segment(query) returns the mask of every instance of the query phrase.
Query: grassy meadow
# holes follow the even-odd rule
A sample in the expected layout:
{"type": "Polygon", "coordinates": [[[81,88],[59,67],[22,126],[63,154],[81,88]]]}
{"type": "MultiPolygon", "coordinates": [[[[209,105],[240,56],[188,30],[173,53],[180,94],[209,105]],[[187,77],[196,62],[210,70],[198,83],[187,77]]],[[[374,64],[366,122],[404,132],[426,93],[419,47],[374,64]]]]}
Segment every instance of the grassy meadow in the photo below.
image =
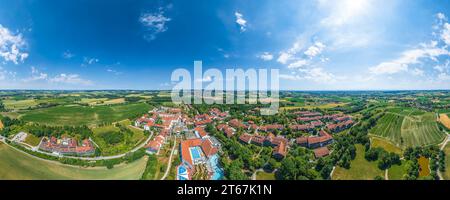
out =
{"type": "Polygon", "coordinates": [[[373,180],[377,176],[384,177],[384,171],[379,169],[376,162],[370,162],[365,159],[364,156],[365,153],[364,146],[357,144],[356,147],[356,155],[355,160],[351,161],[351,165],[350,169],[346,169],[341,167],[336,167],[332,177],[333,180],[373,180]]]}
{"type": "Polygon", "coordinates": [[[140,178],[146,166],[146,158],[141,158],[141,159],[129,164],[123,164],[115,166],[113,169],[108,169],[104,167],[87,168],[65,165],[49,161],[45,161],[22,153],[0,142],[0,180],[68,180],[72,179],[87,180],[101,180],[105,179],[116,180],[135,180],[140,178]]]}

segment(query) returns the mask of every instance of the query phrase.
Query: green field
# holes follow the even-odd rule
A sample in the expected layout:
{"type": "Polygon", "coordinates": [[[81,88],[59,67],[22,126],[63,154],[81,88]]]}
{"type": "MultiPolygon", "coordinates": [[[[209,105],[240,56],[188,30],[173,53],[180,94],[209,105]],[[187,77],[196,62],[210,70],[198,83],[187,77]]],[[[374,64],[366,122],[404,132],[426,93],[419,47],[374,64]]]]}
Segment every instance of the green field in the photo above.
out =
{"type": "Polygon", "coordinates": [[[396,165],[390,166],[392,167],[388,169],[388,174],[389,180],[403,180],[403,177],[406,173],[407,175],[407,170],[406,166],[405,161],[404,162],[403,160],[401,165],[396,165]]]}
{"type": "Polygon", "coordinates": [[[364,148],[361,144],[356,145],[356,155],[355,160],[351,161],[351,165],[350,169],[346,169],[341,167],[336,166],[335,170],[332,177],[333,180],[373,180],[377,176],[384,177],[384,171],[379,169],[376,162],[371,162],[367,161],[364,157],[364,148]]]}
{"type": "Polygon", "coordinates": [[[21,118],[25,121],[29,122],[33,122],[50,125],[57,125],[61,126],[66,125],[72,126],[83,125],[92,125],[99,124],[107,122],[111,123],[112,122],[119,121],[147,111],[150,109],[150,105],[143,103],[139,103],[135,104],[129,104],[109,106],[97,106],[93,107],[83,106],[60,106],[36,110],[30,111],[25,113],[21,118]]]}
{"type": "Polygon", "coordinates": [[[19,109],[27,109],[27,108],[36,106],[38,103],[33,99],[28,99],[24,100],[4,100],[3,102],[5,106],[6,109],[16,110],[19,109]]]}
{"type": "Polygon", "coordinates": [[[411,110],[391,109],[380,119],[378,121],[376,126],[370,130],[370,134],[388,139],[390,141],[395,145],[403,148],[411,146],[425,146],[439,143],[444,139],[445,135],[442,131],[439,130],[435,114],[433,113],[411,110]]]}
{"type": "Polygon", "coordinates": [[[2,143],[0,143],[0,180],[16,179],[21,180],[47,180],[75,179],[88,180],[92,179],[99,180],[105,179],[120,180],[124,179],[129,180],[139,179],[146,167],[146,158],[143,158],[132,163],[119,165],[109,170],[104,167],[88,168],[84,168],[59,164],[54,162],[46,161],[35,158],[17,151],[2,143]]]}
{"type": "Polygon", "coordinates": [[[262,171],[258,171],[256,175],[256,180],[275,180],[275,174],[273,173],[269,173],[262,171]]]}

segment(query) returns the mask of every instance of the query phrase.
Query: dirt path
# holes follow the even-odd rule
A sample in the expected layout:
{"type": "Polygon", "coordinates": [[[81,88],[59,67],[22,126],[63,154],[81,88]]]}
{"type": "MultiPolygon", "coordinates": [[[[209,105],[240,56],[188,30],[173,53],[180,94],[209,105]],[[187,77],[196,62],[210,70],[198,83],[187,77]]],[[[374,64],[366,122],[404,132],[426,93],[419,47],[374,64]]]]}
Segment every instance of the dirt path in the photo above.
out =
{"type": "Polygon", "coordinates": [[[388,169],[386,169],[385,172],[385,180],[389,180],[388,171],[388,169]]]}
{"type": "Polygon", "coordinates": [[[169,155],[168,165],[166,169],[165,173],[161,179],[161,180],[165,180],[167,176],[169,173],[171,167],[173,154],[176,147],[177,142],[176,141],[176,136],[174,136],[174,144],[172,148],[170,156],[169,155]]]}

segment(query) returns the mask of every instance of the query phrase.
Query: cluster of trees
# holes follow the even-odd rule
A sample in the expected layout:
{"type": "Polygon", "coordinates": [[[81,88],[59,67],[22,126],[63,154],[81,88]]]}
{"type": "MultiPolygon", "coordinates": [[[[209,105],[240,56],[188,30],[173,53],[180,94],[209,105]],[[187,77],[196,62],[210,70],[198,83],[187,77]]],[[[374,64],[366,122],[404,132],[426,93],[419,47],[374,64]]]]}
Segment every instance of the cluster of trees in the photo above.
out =
{"type": "Polygon", "coordinates": [[[0,101],[0,112],[5,112],[6,110],[6,109],[2,101],[0,101]]]}
{"type": "Polygon", "coordinates": [[[439,178],[437,174],[437,169],[444,173],[445,169],[445,153],[435,146],[431,146],[427,147],[409,147],[405,150],[404,155],[405,160],[407,160],[407,174],[405,175],[405,179],[412,180],[416,180],[419,176],[419,167],[418,159],[421,155],[429,160],[429,166],[431,171],[429,177],[424,177],[424,179],[431,179],[436,180],[439,178]]]}
{"type": "Polygon", "coordinates": [[[385,150],[381,148],[369,148],[371,149],[366,149],[365,155],[365,159],[368,161],[378,161],[378,168],[382,170],[388,169],[389,168],[393,165],[401,165],[400,155],[390,152],[390,153],[385,150]]]}
{"type": "Polygon", "coordinates": [[[351,135],[335,135],[334,138],[333,148],[334,150],[330,156],[329,157],[330,161],[332,165],[337,165],[344,168],[349,169],[351,165],[351,160],[354,160],[356,156],[356,148],[355,148],[353,139],[351,135]]]}
{"type": "MultiPolygon", "coordinates": [[[[157,157],[153,154],[151,155],[149,155],[148,158],[146,168],[143,174],[142,175],[141,180],[149,180],[153,179],[156,173],[158,162],[157,157]]],[[[176,164],[175,166],[177,166],[176,164]]]]}
{"type": "Polygon", "coordinates": [[[309,162],[312,155],[310,151],[304,148],[299,147],[292,150],[286,158],[282,160],[281,165],[279,169],[276,174],[277,179],[290,180],[309,180],[320,179],[320,174],[316,171],[315,167],[315,163],[309,162]]]}
{"type": "Polygon", "coordinates": [[[71,136],[79,136],[81,140],[82,139],[86,139],[92,136],[93,133],[91,129],[84,125],[85,126],[50,126],[35,124],[31,124],[33,125],[29,125],[25,126],[25,129],[30,133],[38,137],[42,137],[44,136],[49,137],[53,136],[58,138],[62,136],[63,134],[67,134],[71,136]]]}

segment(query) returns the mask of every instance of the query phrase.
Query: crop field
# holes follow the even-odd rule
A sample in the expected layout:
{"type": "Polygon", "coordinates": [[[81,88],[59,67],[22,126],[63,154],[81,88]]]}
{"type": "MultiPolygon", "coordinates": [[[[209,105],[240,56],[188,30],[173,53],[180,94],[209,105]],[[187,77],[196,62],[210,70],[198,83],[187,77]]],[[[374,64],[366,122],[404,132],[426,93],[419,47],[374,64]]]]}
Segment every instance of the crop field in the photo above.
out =
{"type": "Polygon", "coordinates": [[[86,168],[64,165],[49,161],[45,161],[19,152],[0,142],[0,180],[64,180],[68,179],[91,180],[101,180],[105,179],[120,180],[124,179],[127,180],[136,180],[140,178],[146,166],[146,158],[141,158],[141,159],[129,164],[123,164],[115,166],[112,170],[105,167],[86,168]]]}
{"type": "Polygon", "coordinates": [[[377,162],[370,162],[365,159],[364,156],[365,151],[363,145],[356,145],[356,155],[355,160],[351,161],[351,165],[350,169],[346,169],[341,167],[336,167],[332,177],[333,180],[373,180],[376,176],[380,176],[384,177],[384,171],[380,170],[377,165],[377,162]]]}
{"type": "MultiPolygon", "coordinates": [[[[445,135],[441,130],[440,132],[434,113],[427,113],[420,111],[402,110],[398,110],[395,112],[387,112],[382,118],[378,120],[377,125],[368,132],[373,135],[388,139],[390,141],[395,145],[403,148],[411,146],[425,146],[439,143],[444,139],[445,135]]],[[[395,111],[394,109],[389,111],[395,111]]]]}
{"type": "Polygon", "coordinates": [[[33,99],[28,99],[24,100],[4,100],[3,102],[5,106],[6,109],[16,110],[21,109],[27,109],[27,108],[36,106],[38,103],[33,99]]]}
{"type": "Polygon", "coordinates": [[[110,106],[97,106],[93,107],[81,106],[60,106],[36,110],[31,111],[27,112],[21,117],[24,121],[44,124],[61,126],[64,125],[74,126],[83,125],[92,125],[99,124],[107,122],[113,122],[122,120],[133,116],[137,114],[143,113],[149,110],[150,105],[143,103],[136,104],[130,104],[110,106]]]}
{"type": "Polygon", "coordinates": [[[418,160],[419,166],[419,177],[423,177],[428,176],[430,175],[429,160],[429,159],[422,156],[420,156],[418,160]]]}
{"type": "Polygon", "coordinates": [[[443,125],[449,129],[450,129],[450,119],[448,114],[440,114],[439,117],[440,121],[443,125]]]}

